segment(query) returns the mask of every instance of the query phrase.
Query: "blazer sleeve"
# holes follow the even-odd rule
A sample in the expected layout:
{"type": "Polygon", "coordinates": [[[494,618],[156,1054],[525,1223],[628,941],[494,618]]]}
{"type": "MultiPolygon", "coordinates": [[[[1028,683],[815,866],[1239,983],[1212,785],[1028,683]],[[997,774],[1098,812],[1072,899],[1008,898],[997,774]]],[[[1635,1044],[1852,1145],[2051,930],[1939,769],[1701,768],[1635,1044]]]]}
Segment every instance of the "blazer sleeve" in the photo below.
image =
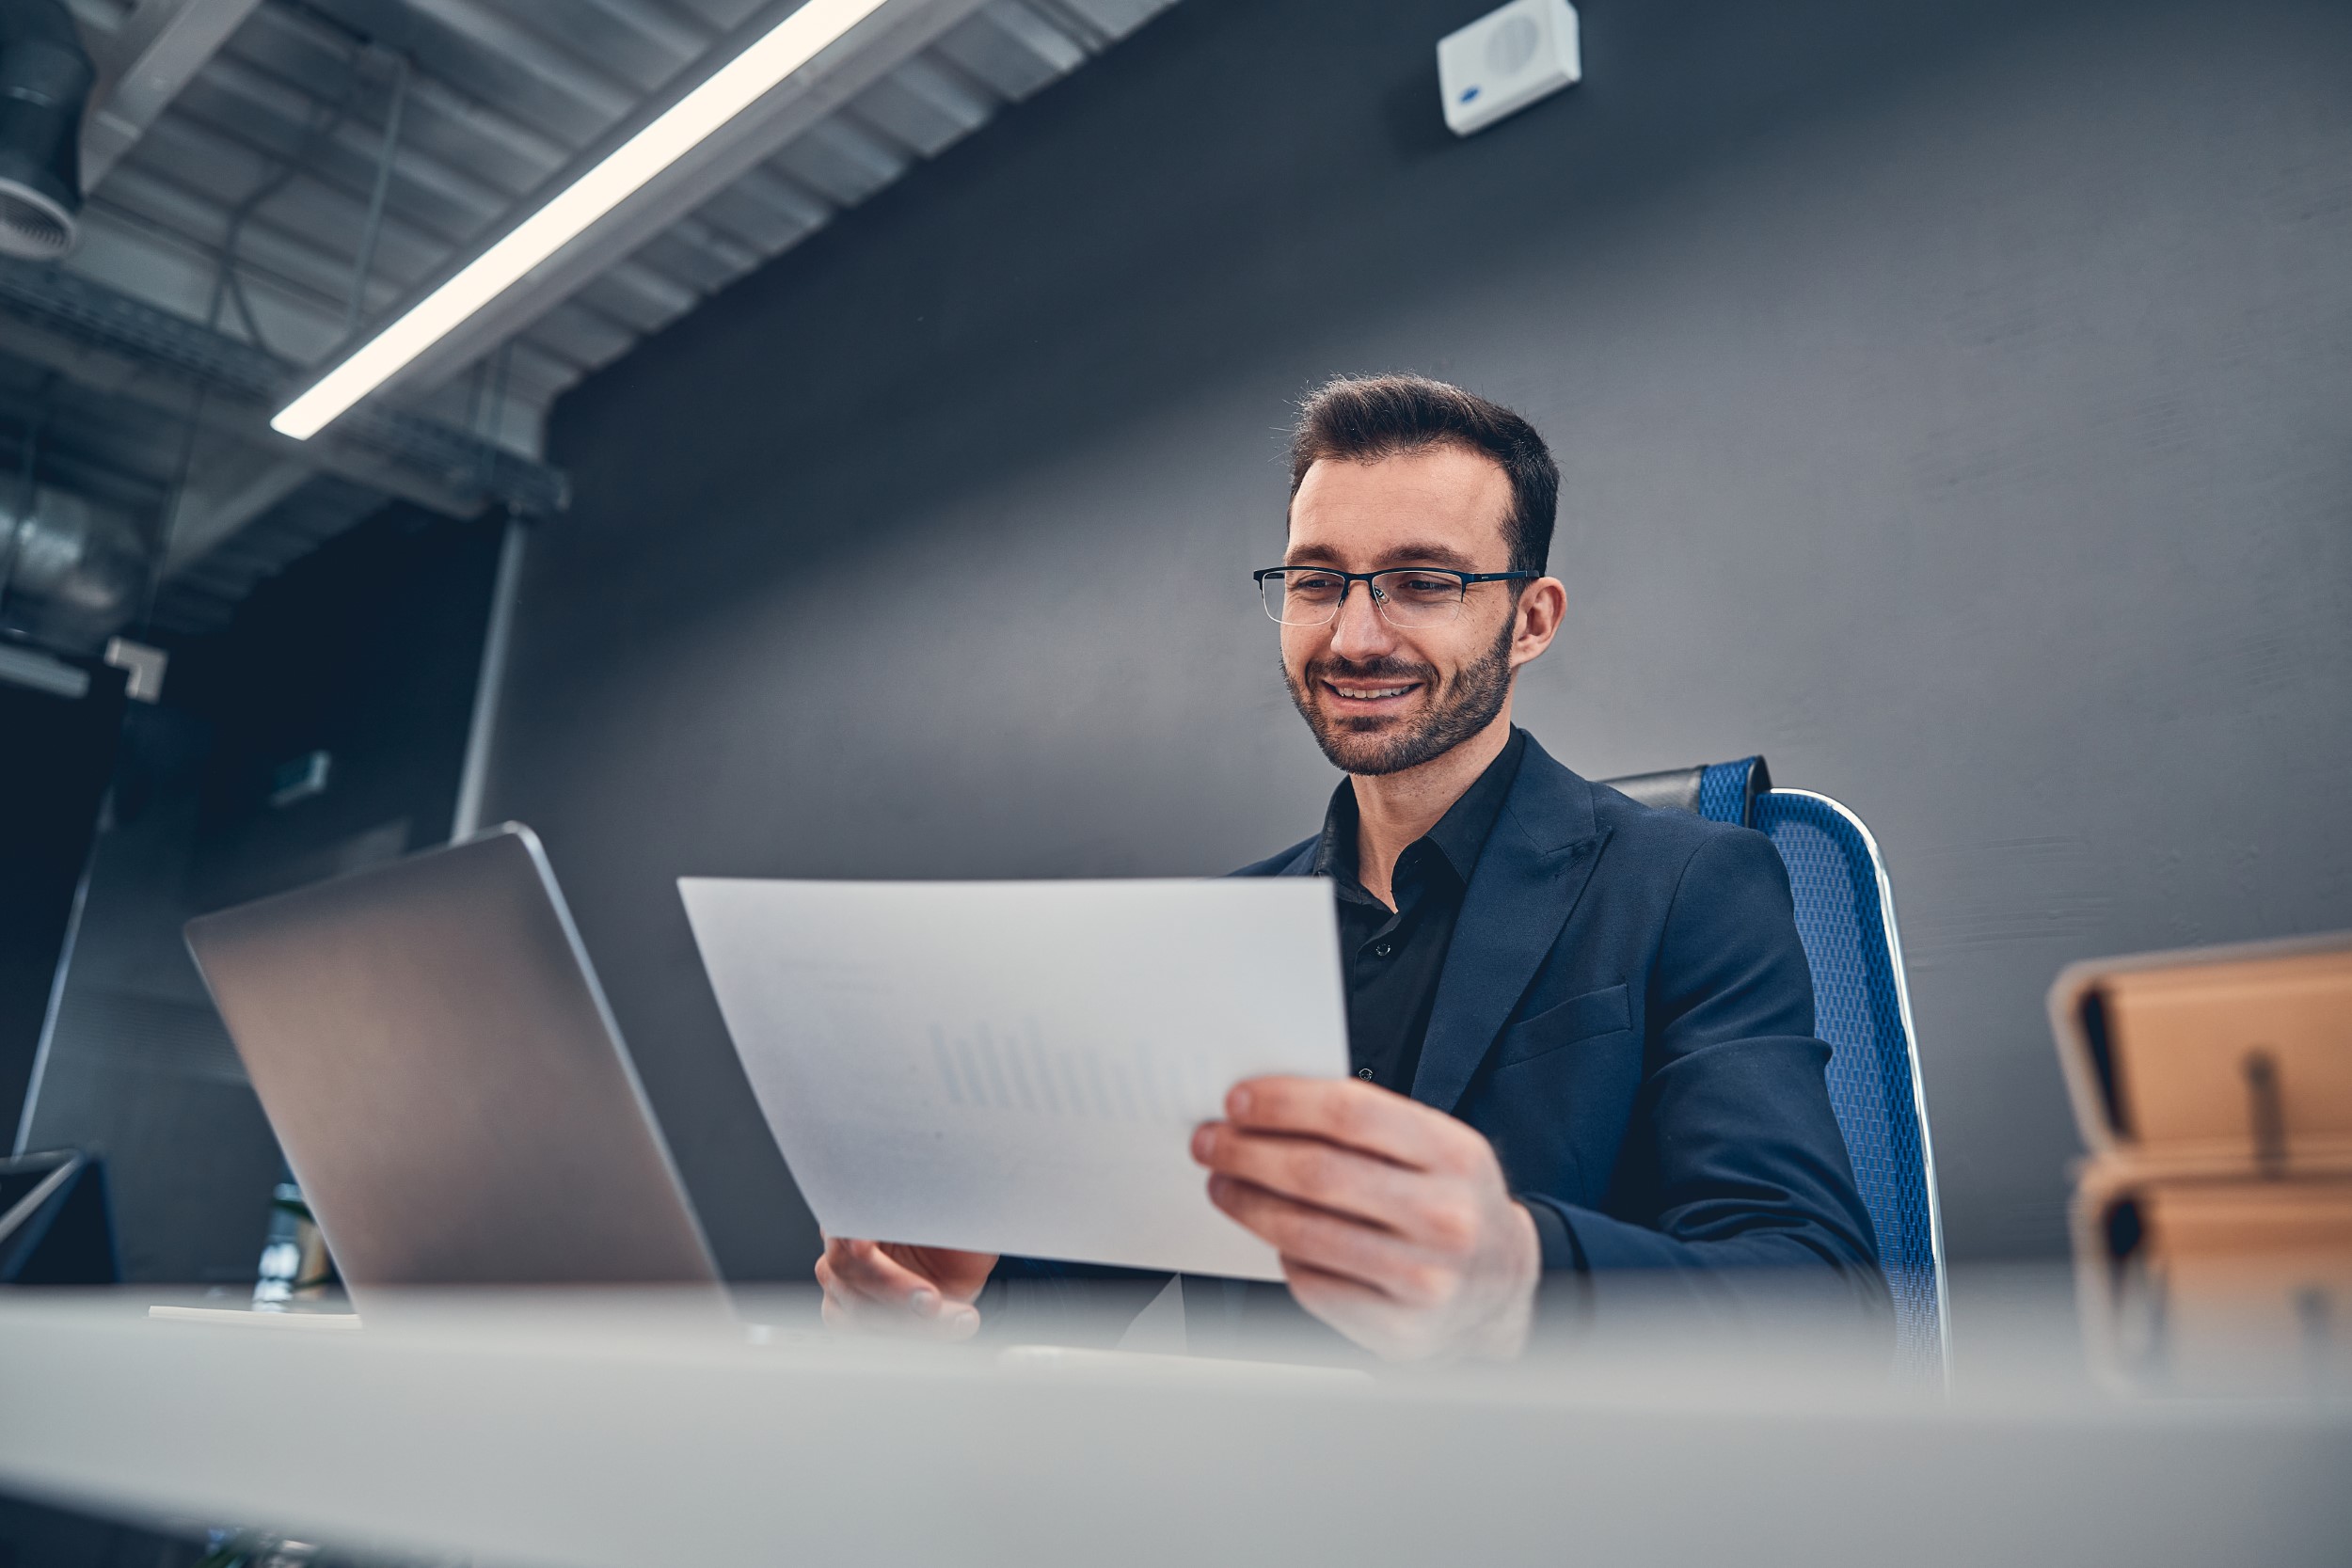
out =
{"type": "Polygon", "coordinates": [[[1831,1048],[1816,1037],[1811,974],[1798,936],[1786,868],[1767,838],[1743,829],[1708,833],[1686,863],[1671,901],[1649,987],[1644,1078],[1612,1203],[1616,1214],[1521,1192],[1545,1245],[1547,1312],[1566,1293],[1592,1309],[1613,1288],[1654,1301],[1661,1289],[1704,1300],[1795,1293],[1891,1321],[1891,1305],[1876,1256],[1875,1240],[1827,1094],[1824,1071],[1831,1048]]]}

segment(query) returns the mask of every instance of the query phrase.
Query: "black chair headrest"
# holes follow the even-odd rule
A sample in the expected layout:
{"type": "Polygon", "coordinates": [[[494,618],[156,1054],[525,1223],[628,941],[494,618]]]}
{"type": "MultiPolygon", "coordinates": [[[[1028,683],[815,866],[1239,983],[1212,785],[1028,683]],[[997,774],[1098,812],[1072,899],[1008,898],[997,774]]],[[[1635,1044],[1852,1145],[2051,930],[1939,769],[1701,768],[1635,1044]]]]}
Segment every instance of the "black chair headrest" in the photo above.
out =
{"type": "Polygon", "coordinates": [[[1768,764],[1760,754],[1732,762],[1645,773],[1600,781],[1607,785],[1648,807],[1682,811],[1744,826],[1752,825],[1756,798],[1772,788],[1768,764]]]}

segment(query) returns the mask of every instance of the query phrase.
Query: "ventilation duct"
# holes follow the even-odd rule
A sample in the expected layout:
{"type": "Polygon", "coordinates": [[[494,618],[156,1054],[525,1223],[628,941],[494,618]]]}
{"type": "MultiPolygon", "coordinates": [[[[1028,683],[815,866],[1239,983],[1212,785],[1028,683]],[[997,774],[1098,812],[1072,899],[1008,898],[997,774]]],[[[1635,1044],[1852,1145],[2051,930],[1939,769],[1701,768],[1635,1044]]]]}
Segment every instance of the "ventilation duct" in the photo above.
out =
{"type": "Polygon", "coordinates": [[[96,72],[61,0],[0,0],[0,253],[44,261],[65,255],[75,243],[82,198],[79,172],[79,137],[83,113],[96,72]]]}
{"type": "Polygon", "coordinates": [[[139,533],[130,518],[95,507],[79,497],[43,487],[35,491],[35,504],[21,517],[10,505],[0,504],[0,604],[8,621],[59,647],[93,648],[134,615],[144,582],[147,558],[139,533]]]}

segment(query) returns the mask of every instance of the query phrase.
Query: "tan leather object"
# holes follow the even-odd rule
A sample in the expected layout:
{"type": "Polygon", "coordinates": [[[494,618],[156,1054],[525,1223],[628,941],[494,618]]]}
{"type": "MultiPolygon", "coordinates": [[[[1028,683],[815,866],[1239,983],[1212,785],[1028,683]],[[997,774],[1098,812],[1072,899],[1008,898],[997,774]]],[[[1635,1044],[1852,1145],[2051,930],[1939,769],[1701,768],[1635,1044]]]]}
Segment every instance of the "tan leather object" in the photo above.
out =
{"type": "Polygon", "coordinates": [[[2069,966],[2051,990],[2049,1011],[2078,1124],[2092,1156],[2077,1170],[2073,1219],[2079,1300],[2093,1367],[2122,1389],[2179,1394],[2299,1393],[2352,1387],[2352,932],[2284,942],[2100,960],[2069,966]]]}
{"type": "Polygon", "coordinates": [[[2221,1143],[2242,1149],[2254,1148],[2274,1130],[2262,1124],[2265,1097],[2271,1097],[2280,1116],[2276,1130],[2290,1149],[2314,1139],[2352,1142],[2352,949],[2278,958],[2124,972],[2107,976],[2096,989],[2107,1013],[2119,1133],[2145,1155],[2164,1147],[2221,1143]]]}
{"type": "Polygon", "coordinates": [[[2352,1179],[2158,1178],[2111,1160],[2086,1167],[2079,1202],[2076,1247],[2084,1264],[2079,1282],[2094,1367],[2133,1391],[2195,1394],[2310,1393],[2352,1388],[2352,1179]]]}
{"type": "Polygon", "coordinates": [[[2177,1169],[2229,1170],[2352,1169],[2352,932],[2284,942],[2089,961],[2069,966],[2051,990],[2050,1015],[2083,1140],[2095,1156],[2120,1154],[2177,1169]]]}

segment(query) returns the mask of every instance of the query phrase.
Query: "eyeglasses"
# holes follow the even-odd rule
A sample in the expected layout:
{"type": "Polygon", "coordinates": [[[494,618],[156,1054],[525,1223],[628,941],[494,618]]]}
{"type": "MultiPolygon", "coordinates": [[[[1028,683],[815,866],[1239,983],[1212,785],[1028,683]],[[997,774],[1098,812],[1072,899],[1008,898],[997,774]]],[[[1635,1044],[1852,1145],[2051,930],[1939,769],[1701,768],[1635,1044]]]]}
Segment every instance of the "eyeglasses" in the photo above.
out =
{"type": "Polygon", "coordinates": [[[1375,609],[1388,623],[1398,627],[1420,627],[1450,622],[1459,615],[1470,587],[1483,582],[1526,580],[1537,575],[1530,572],[1470,573],[1440,568],[1406,567],[1370,573],[1351,573],[1325,567],[1291,566],[1253,571],[1268,616],[1288,626],[1322,626],[1334,621],[1353,583],[1366,583],[1375,609]]]}

